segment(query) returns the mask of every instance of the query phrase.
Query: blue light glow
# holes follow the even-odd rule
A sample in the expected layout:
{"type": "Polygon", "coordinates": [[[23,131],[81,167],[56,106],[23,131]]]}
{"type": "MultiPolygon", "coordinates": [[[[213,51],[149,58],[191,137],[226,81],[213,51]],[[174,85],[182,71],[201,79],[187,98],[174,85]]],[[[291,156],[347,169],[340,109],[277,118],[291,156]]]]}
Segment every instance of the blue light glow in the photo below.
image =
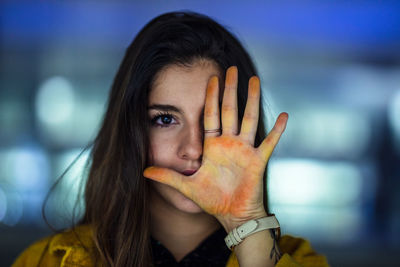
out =
{"type": "Polygon", "coordinates": [[[290,118],[285,135],[289,136],[289,140],[285,140],[284,144],[292,149],[290,150],[298,150],[304,155],[316,155],[328,158],[338,157],[343,158],[355,158],[360,156],[368,149],[368,145],[371,139],[371,125],[367,115],[356,111],[342,108],[310,107],[304,107],[290,114],[290,118]]]}
{"type": "Polygon", "coordinates": [[[63,123],[67,122],[71,119],[74,107],[74,91],[72,86],[70,82],[66,79],[58,76],[47,79],[39,88],[36,98],[36,102],[35,104],[37,117],[45,126],[50,127],[59,127],[63,123]]]}
{"type": "Polygon", "coordinates": [[[284,160],[272,160],[269,166],[269,183],[268,187],[271,203],[279,204],[296,205],[322,206],[338,207],[348,205],[354,205],[360,201],[362,190],[362,181],[359,169],[355,166],[347,162],[323,162],[314,160],[300,159],[286,159],[284,160]]]}
{"type": "Polygon", "coordinates": [[[48,179],[50,168],[46,154],[39,149],[28,147],[17,147],[5,152],[5,160],[6,170],[5,177],[10,185],[14,186],[19,192],[32,191],[40,191],[47,190],[48,186],[48,179]]]}
{"type": "MultiPolygon", "coordinates": [[[[85,166],[89,155],[89,151],[85,151],[81,156],[62,178],[52,194],[48,204],[49,209],[47,214],[50,222],[55,226],[60,228],[67,227],[71,222],[73,216],[77,219],[81,216],[84,210],[84,205],[82,201],[82,197],[84,182],[86,177],[85,166]],[[73,209],[77,203],[76,210],[73,209]],[[76,202],[79,197],[79,203],[76,202]]],[[[61,175],[79,154],[82,151],[79,149],[71,149],[54,156],[54,168],[57,175],[61,175]]]]}
{"type": "Polygon", "coordinates": [[[271,205],[271,211],[278,216],[283,233],[300,236],[306,236],[314,242],[315,241],[343,244],[347,242],[352,243],[362,234],[366,222],[362,215],[362,210],[355,206],[342,207],[304,206],[271,205]]]}
{"type": "MultiPolygon", "coordinates": [[[[64,177],[62,185],[64,191],[70,191],[74,194],[78,193],[80,189],[80,183],[83,178],[84,180],[85,172],[85,165],[87,161],[89,156],[89,152],[87,151],[81,155],[81,156],[70,169],[64,177]]],[[[80,153],[82,149],[70,149],[60,154],[55,157],[55,172],[61,174],[75,159],[80,153]]]]}
{"type": "Polygon", "coordinates": [[[6,192],[7,205],[6,212],[2,220],[2,223],[9,226],[13,226],[19,223],[23,215],[24,205],[23,201],[19,193],[9,188],[5,188],[6,192]]]}
{"type": "Polygon", "coordinates": [[[395,144],[396,148],[400,153],[400,90],[399,90],[394,93],[388,106],[388,111],[390,127],[392,128],[395,144]]]}
{"type": "MultiPolygon", "coordinates": [[[[49,180],[50,166],[46,153],[37,147],[29,145],[15,147],[10,149],[0,151],[0,167],[3,171],[0,174],[0,183],[2,183],[2,189],[4,193],[5,203],[6,207],[4,209],[0,203],[0,213],[5,210],[2,222],[7,225],[11,226],[20,223],[41,222],[41,208],[44,197],[49,187],[49,180]]],[[[4,197],[0,196],[0,199],[4,197]]]]}
{"type": "Polygon", "coordinates": [[[127,37],[131,38],[137,28],[137,24],[143,24],[151,18],[161,13],[174,10],[189,9],[213,16],[237,29],[244,28],[253,35],[259,38],[272,38],[277,37],[286,42],[295,41],[299,42],[310,41],[314,42],[323,41],[327,44],[354,46],[360,48],[369,46],[372,52],[380,44],[392,45],[399,41],[400,35],[400,21],[398,17],[400,6],[397,1],[365,1],[361,4],[357,1],[321,1],[299,2],[295,1],[281,2],[251,1],[248,5],[238,1],[223,1],[213,2],[210,9],[210,2],[186,1],[184,6],[179,2],[167,2],[159,1],[156,6],[149,8],[143,3],[137,1],[128,3],[123,1],[103,2],[93,4],[89,1],[48,3],[41,5],[34,3],[15,3],[11,2],[2,5],[2,20],[3,30],[7,35],[15,37],[29,36],[33,39],[44,39],[56,33],[63,33],[58,37],[67,36],[74,36],[76,40],[83,39],[93,41],[96,37],[103,42],[116,41],[123,42],[127,37]],[[241,14],[247,19],[241,20],[237,19],[237,14],[241,14]]]}
{"type": "Polygon", "coordinates": [[[5,215],[7,210],[7,200],[5,195],[1,187],[0,188],[0,222],[1,222],[5,215]]]}
{"type": "Polygon", "coordinates": [[[290,229],[288,233],[296,235],[305,235],[314,240],[321,240],[340,243],[353,241],[361,235],[364,225],[361,206],[363,202],[363,182],[359,167],[347,162],[326,162],[308,159],[279,159],[270,162],[268,190],[271,209],[278,216],[283,230],[290,229]]]}

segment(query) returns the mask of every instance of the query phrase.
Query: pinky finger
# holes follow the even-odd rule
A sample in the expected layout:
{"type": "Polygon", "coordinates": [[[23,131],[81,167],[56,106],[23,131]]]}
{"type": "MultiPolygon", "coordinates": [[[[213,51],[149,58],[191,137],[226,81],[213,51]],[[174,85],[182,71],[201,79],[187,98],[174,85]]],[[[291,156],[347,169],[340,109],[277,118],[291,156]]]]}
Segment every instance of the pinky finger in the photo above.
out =
{"type": "Polygon", "coordinates": [[[288,114],[284,112],[278,116],[278,117],[273,128],[269,133],[262,143],[258,148],[258,149],[262,154],[265,160],[268,161],[270,157],[286,127],[286,126],[288,119],[288,114]]]}

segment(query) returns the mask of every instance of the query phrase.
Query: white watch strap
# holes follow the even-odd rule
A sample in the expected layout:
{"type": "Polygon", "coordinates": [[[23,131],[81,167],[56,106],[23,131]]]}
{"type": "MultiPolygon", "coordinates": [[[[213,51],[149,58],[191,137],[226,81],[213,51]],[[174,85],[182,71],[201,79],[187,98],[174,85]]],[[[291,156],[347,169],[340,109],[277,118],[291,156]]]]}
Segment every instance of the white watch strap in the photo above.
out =
{"type": "Polygon", "coordinates": [[[275,216],[269,216],[259,219],[251,220],[245,223],[229,232],[229,233],[225,238],[225,242],[227,246],[231,249],[236,246],[242,242],[244,238],[252,234],[265,230],[279,228],[280,226],[275,216]]]}

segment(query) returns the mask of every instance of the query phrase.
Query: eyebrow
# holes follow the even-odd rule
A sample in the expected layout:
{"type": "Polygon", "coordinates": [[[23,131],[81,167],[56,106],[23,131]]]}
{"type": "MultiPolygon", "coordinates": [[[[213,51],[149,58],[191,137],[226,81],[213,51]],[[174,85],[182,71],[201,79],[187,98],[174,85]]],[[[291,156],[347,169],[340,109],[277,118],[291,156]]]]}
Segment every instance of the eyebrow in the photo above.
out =
{"type": "Polygon", "coordinates": [[[148,106],[148,110],[153,109],[155,109],[165,111],[172,111],[180,113],[183,113],[180,109],[172,105],[155,104],[154,104],[150,106],[148,106]]]}

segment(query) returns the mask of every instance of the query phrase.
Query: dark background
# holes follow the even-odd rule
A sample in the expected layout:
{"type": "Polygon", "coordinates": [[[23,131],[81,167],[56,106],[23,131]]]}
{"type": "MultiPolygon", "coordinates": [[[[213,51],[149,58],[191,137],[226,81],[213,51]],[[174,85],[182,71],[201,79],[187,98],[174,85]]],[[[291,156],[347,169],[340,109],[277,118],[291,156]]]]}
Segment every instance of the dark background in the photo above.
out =
{"type": "MultiPolygon", "coordinates": [[[[157,15],[168,11],[188,9],[209,15],[230,29],[244,44],[255,60],[259,69],[267,111],[266,115],[270,128],[274,118],[284,110],[290,114],[288,127],[270,163],[270,180],[268,184],[272,209],[281,223],[283,232],[309,239],[317,251],[326,254],[332,266],[400,266],[400,181],[400,1],[394,1],[116,1],[86,1],[1,1],[0,9],[0,266],[8,266],[23,249],[35,240],[50,233],[41,216],[41,205],[50,187],[88,142],[94,137],[103,113],[109,88],[125,50],[140,28],[157,15]]],[[[82,168],[88,153],[84,153],[48,201],[47,212],[50,222],[57,227],[68,227],[71,218],[72,208],[79,191],[82,168]]]]}

